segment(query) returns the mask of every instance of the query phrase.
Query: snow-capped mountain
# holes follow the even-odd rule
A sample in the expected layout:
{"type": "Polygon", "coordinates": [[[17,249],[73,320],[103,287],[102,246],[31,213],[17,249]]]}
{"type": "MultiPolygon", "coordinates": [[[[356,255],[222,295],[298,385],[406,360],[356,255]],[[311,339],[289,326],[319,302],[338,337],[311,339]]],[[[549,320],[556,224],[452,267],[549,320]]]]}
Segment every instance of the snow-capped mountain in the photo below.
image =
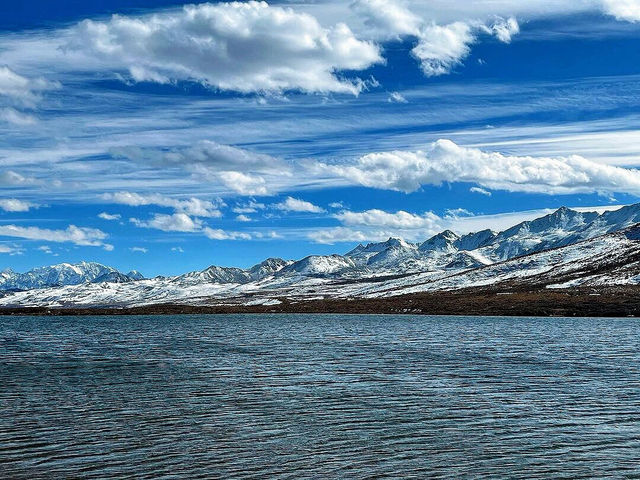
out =
{"type": "Polygon", "coordinates": [[[26,290],[38,288],[68,285],[75,285],[90,282],[100,283],[105,282],[125,282],[137,280],[144,278],[139,272],[134,271],[127,274],[123,274],[114,268],[97,263],[89,262],[81,262],[75,264],[63,263],[51,266],[35,268],[25,273],[17,273],[9,269],[3,271],[0,275],[0,290],[26,290]]]}
{"type": "Polygon", "coordinates": [[[593,212],[580,212],[563,207],[548,215],[516,225],[501,232],[485,230],[460,236],[452,231],[444,231],[420,243],[410,243],[395,237],[383,242],[359,245],[344,255],[309,256],[297,261],[270,258],[248,269],[212,266],[204,270],[166,278],[142,279],[138,272],[123,274],[112,268],[90,263],[56,265],[21,274],[8,270],[0,272],[0,289],[25,291],[6,293],[0,300],[2,306],[129,306],[160,303],[213,304],[224,302],[253,304],[275,302],[279,299],[336,298],[388,296],[426,291],[446,290],[494,285],[541,285],[545,287],[599,284],[640,284],[640,225],[640,203],[600,214],[593,212]]]}

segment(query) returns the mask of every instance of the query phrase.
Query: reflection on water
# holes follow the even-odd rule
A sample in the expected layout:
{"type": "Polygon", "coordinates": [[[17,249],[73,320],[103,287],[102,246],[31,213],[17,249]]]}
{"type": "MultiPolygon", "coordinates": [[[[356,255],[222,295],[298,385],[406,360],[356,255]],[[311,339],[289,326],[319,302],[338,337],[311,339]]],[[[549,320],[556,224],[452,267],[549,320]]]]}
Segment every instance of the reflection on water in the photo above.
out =
{"type": "Polygon", "coordinates": [[[284,478],[474,478],[483,477],[519,478],[640,477],[640,323],[632,319],[561,319],[307,315],[231,316],[0,318],[0,477],[5,478],[69,477],[284,478]]]}

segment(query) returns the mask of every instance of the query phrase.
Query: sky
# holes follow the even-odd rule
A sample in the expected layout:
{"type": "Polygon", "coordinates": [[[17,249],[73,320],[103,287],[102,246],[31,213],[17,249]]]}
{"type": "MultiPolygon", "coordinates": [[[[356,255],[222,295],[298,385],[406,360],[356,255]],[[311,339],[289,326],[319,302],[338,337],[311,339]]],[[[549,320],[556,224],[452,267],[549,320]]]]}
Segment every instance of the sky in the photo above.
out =
{"type": "Polygon", "coordinates": [[[312,254],[344,253],[359,243],[386,240],[390,235],[418,243],[447,228],[462,233],[489,228],[499,230],[564,206],[599,210],[640,201],[640,0],[430,0],[326,0],[181,4],[170,0],[24,0],[0,6],[0,267],[19,271],[60,262],[96,261],[125,271],[136,269],[147,275],[173,275],[214,265],[248,267],[268,257],[295,259],[312,254]]]}

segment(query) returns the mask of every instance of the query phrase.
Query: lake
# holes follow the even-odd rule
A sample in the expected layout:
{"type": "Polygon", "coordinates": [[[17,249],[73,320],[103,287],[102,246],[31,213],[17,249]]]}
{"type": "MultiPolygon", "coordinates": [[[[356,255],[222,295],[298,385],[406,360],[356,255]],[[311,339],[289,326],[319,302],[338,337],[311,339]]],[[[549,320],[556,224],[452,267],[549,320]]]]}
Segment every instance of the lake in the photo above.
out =
{"type": "Polygon", "coordinates": [[[353,315],[229,315],[209,316],[0,317],[0,478],[76,477],[81,478],[375,478],[638,478],[640,474],[640,322],[632,319],[442,317],[353,315]]]}

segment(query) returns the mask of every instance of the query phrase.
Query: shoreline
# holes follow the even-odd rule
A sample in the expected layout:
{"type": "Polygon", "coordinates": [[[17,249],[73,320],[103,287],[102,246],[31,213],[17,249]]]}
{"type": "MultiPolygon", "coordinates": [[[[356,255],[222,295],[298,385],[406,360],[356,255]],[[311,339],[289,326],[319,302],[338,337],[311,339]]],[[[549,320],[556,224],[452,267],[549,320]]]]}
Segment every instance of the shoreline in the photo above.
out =
{"type": "Polygon", "coordinates": [[[226,304],[222,305],[154,304],[136,307],[99,306],[93,307],[0,307],[0,315],[11,316],[94,316],[117,315],[177,315],[200,314],[220,315],[227,314],[398,314],[431,315],[500,316],[571,317],[640,317],[640,286],[615,286],[617,287],[523,290],[512,290],[480,289],[415,294],[393,297],[370,299],[355,298],[335,300],[328,299],[301,301],[279,298],[280,305],[243,305],[226,304]]]}

